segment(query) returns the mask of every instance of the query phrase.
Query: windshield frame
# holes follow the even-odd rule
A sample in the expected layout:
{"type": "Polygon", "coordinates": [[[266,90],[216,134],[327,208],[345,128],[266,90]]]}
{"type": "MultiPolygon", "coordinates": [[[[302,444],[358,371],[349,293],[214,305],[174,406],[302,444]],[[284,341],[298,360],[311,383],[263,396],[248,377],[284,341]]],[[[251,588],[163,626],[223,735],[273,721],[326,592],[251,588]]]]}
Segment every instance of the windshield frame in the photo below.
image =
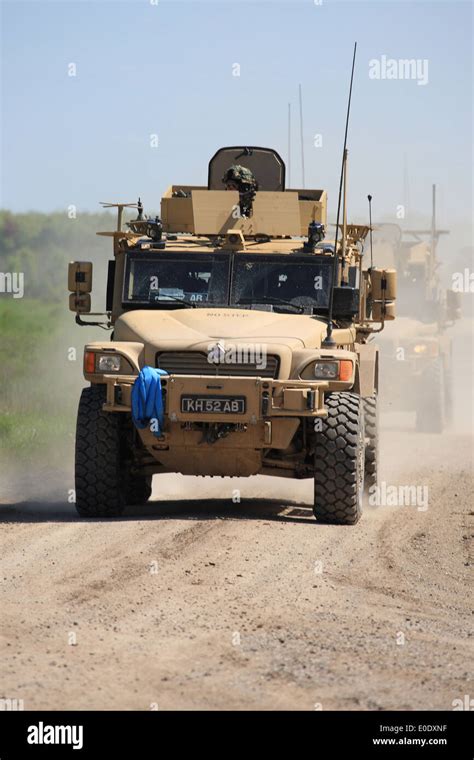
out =
{"type": "Polygon", "coordinates": [[[277,263],[285,263],[290,266],[297,265],[323,264],[327,266],[329,275],[328,295],[332,286],[333,264],[333,256],[326,254],[265,252],[260,253],[249,251],[196,251],[172,250],[168,249],[160,252],[131,250],[125,253],[124,262],[122,292],[122,309],[127,311],[137,309],[175,309],[191,307],[200,308],[227,308],[250,309],[258,307],[267,312],[269,306],[276,310],[291,308],[291,313],[298,314],[325,314],[328,310],[328,306],[308,305],[304,306],[299,313],[294,309],[294,305],[286,306],[275,299],[275,302],[254,300],[254,302],[240,303],[235,302],[235,285],[236,263],[242,261],[277,263]],[[152,261],[172,261],[187,260],[191,258],[198,261],[219,261],[227,263],[227,277],[226,300],[222,302],[217,302],[164,299],[160,301],[140,300],[129,300],[127,296],[131,262],[135,260],[152,261]]]}

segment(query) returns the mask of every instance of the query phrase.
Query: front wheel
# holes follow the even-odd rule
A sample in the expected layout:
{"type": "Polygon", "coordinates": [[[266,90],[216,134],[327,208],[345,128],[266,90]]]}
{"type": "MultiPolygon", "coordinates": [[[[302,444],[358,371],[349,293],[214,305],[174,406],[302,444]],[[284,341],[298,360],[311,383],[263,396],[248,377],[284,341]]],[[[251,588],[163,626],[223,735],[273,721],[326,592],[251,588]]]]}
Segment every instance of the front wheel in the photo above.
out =
{"type": "Polygon", "coordinates": [[[101,386],[92,386],[83,390],[79,404],[76,433],[75,473],[76,509],[81,517],[112,517],[121,515],[125,507],[126,497],[122,451],[121,421],[119,414],[103,412],[102,408],[106,398],[105,388],[101,386]]]}
{"type": "Polygon", "coordinates": [[[322,430],[316,433],[314,477],[314,514],[319,522],[354,525],[361,516],[364,480],[365,441],[364,436],[364,419],[362,401],[359,395],[348,392],[335,392],[327,395],[325,401],[328,414],[327,418],[322,420],[322,430]]]}

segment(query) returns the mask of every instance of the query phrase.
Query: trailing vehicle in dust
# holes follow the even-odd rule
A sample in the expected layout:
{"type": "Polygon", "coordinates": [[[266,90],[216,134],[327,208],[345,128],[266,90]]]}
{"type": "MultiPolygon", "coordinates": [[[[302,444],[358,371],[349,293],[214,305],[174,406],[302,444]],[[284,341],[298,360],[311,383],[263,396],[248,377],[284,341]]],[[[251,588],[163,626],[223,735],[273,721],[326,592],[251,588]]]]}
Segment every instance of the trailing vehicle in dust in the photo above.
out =
{"type": "Polygon", "coordinates": [[[440,261],[436,251],[440,236],[449,232],[436,227],[436,186],[432,186],[432,216],[430,228],[403,229],[395,225],[379,225],[376,233],[375,250],[379,264],[396,268],[399,278],[398,316],[396,325],[391,326],[378,340],[383,362],[381,386],[385,402],[384,411],[414,412],[416,431],[441,434],[452,422],[454,400],[453,396],[452,341],[449,330],[461,314],[460,294],[450,289],[443,289],[440,276],[440,261]]]}
{"type": "MultiPolygon", "coordinates": [[[[369,227],[344,223],[337,226],[334,238],[326,237],[326,191],[285,188],[285,164],[275,150],[247,146],[220,148],[209,163],[208,186],[172,185],[161,200],[161,217],[146,218],[141,204],[116,204],[118,217],[117,230],[100,234],[112,236],[114,257],[109,263],[106,311],[101,320],[93,322],[113,331],[109,340],[87,343],[84,352],[84,376],[90,385],[82,392],[77,419],[76,468],[76,506],[80,516],[119,516],[127,504],[143,503],[150,497],[152,476],[164,473],[209,476],[251,476],[260,474],[314,481],[314,514],[319,521],[353,525],[360,517],[363,491],[376,483],[378,462],[377,440],[379,357],[372,333],[382,330],[385,320],[394,318],[396,271],[363,267],[363,247],[369,227]],[[138,215],[122,229],[125,207],[134,206],[138,215]]],[[[91,324],[83,316],[91,312],[92,264],[74,261],[69,268],[70,305],[78,324],[91,324]]]]}

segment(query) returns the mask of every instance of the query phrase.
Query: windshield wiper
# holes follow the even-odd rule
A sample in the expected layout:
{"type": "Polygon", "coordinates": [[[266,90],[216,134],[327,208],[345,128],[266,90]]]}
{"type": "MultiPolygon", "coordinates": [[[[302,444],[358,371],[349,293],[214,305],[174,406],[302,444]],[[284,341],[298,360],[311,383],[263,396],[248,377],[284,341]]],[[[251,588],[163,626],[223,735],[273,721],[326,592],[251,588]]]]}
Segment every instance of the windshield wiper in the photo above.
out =
{"type": "Polygon", "coordinates": [[[289,306],[295,309],[300,313],[304,313],[304,306],[299,304],[295,304],[290,301],[285,300],[271,297],[259,297],[257,298],[243,298],[238,300],[235,304],[255,304],[262,303],[279,304],[289,306]]]}
{"type": "Polygon", "coordinates": [[[175,296],[170,295],[166,295],[163,300],[159,298],[154,301],[154,303],[158,303],[162,304],[166,303],[166,301],[170,300],[178,302],[182,304],[188,308],[196,308],[196,303],[184,300],[175,296]]]}

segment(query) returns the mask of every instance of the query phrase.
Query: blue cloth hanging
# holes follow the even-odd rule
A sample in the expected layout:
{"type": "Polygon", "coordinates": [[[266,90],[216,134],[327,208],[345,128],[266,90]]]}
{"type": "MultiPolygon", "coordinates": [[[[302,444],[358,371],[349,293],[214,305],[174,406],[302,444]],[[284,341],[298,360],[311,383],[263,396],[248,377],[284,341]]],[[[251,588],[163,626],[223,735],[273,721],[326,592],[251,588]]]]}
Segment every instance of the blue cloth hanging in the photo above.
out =
{"type": "Polygon", "coordinates": [[[164,421],[164,413],[161,383],[161,376],[169,374],[161,369],[156,369],[150,366],[145,366],[140,372],[133,385],[131,394],[132,410],[132,418],[135,425],[138,429],[143,429],[150,425],[151,421],[157,420],[154,426],[153,434],[158,437],[160,436],[164,421]]]}

